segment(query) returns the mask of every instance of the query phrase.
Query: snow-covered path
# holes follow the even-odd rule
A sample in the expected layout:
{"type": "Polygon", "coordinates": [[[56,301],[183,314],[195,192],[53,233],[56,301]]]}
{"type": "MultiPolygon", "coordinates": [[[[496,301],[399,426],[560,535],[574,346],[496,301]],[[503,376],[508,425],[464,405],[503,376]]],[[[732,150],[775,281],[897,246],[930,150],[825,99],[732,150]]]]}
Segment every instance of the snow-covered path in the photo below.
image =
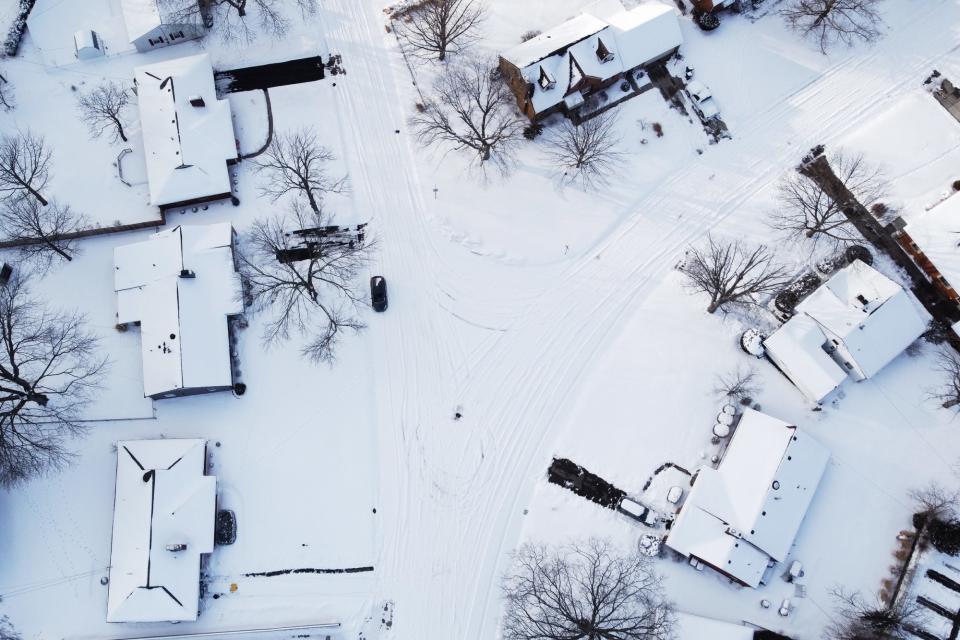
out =
{"type": "Polygon", "coordinates": [[[377,8],[350,0],[330,0],[326,35],[331,50],[343,53],[349,71],[339,95],[358,207],[372,211],[381,245],[379,267],[391,282],[391,312],[371,322],[379,428],[382,598],[396,601],[394,632],[401,638],[493,638],[499,603],[497,578],[522,526],[524,506],[549,457],[552,435],[592,362],[631,311],[639,306],[688,245],[724,222],[725,231],[750,233],[749,226],[737,227],[737,210],[817,143],[834,141],[917,83],[943,57],[957,49],[958,34],[941,28],[944,12],[958,12],[955,2],[937,1],[892,10],[911,13],[897,22],[905,26],[887,35],[883,48],[843,53],[817,78],[738,124],[734,140],[715,147],[625,207],[624,222],[578,261],[564,266],[535,269],[484,263],[458,246],[442,243],[426,214],[428,186],[419,179],[405,131],[406,104],[396,84],[408,78],[396,54],[389,49],[377,8]],[[463,405],[464,419],[453,422],[454,407],[463,405]],[[487,298],[499,301],[490,310],[483,307],[487,298]],[[459,293],[469,291],[472,299],[468,306],[459,293]]]}

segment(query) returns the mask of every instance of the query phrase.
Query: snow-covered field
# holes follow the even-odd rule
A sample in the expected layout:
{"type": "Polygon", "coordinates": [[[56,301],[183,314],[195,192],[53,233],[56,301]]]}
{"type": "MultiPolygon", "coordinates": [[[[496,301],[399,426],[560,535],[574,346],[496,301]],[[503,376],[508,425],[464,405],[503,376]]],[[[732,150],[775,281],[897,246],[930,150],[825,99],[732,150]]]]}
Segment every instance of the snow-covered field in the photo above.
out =
{"type": "MultiPolygon", "coordinates": [[[[704,313],[708,301],[687,291],[674,268],[686,248],[712,234],[776,246],[802,270],[807,252],[784,244],[765,224],[777,181],[815,144],[858,151],[884,170],[906,219],[943,198],[956,178],[960,127],[920,86],[933,68],[960,79],[960,0],[885,1],[886,33],[875,45],[835,49],[828,57],[787,30],[775,14],[756,21],[730,16],[709,35],[682,18],[684,59],[713,90],[733,138],[711,145],[702,129],[649,92],[623,105],[618,124],[627,158],[618,177],[598,193],[556,186],[538,143],[524,143],[514,174],[484,182],[466,169],[465,158],[420,150],[406,123],[419,97],[393,35],[384,30],[383,0],[322,0],[319,13],[300,20],[279,44],[262,39],[242,49],[210,39],[142,54],[123,52],[94,62],[49,68],[27,35],[21,57],[1,63],[17,90],[17,110],[0,115],[0,130],[29,129],[44,134],[55,152],[51,192],[105,226],[152,219],[145,184],[122,185],[113,166],[123,146],[90,139],[76,118],[73,91],[102,78],[129,79],[134,66],[206,50],[218,69],[313,55],[341,54],[348,75],[270,91],[277,131],[311,125],[351,177],[351,194],[330,201],[339,222],[367,221],[380,246],[369,270],[390,280],[390,310],[365,314],[368,330],[344,340],[332,366],[304,363],[295,342],[264,349],[258,316],[240,336],[240,360],[248,392],[149,402],[143,398],[138,332],[115,332],[112,248],[146,238],[147,231],[86,240],[80,257],[39,284],[47,300],[86,312],[112,362],[110,374],[70,468],[0,494],[0,607],[26,638],[108,638],[338,622],[344,639],[496,638],[501,603],[498,579],[521,541],[604,535],[631,546],[643,531],[638,524],[545,482],[551,457],[566,456],[633,494],[665,460],[693,469],[712,453],[709,430],[716,412],[715,376],[754,362],[763,383],[762,410],[806,429],[829,448],[833,457],[790,557],[803,561],[809,590],[786,619],[758,604],[793,596],[793,586],[777,578],[758,591],[736,588],[719,576],[662,558],[669,594],[680,610],[733,622],[749,621],[802,639],[817,638],[832,614],[831,589],[839,585],[873,595],[887,575],[898,532],[910,523],[909,489],[951,476],[960,442],[956,421],[925,398],[937,379],[932,344],[901,357],[871,381],[844,384],[840,399],[816,413],[771,365],[751,360],[737,347],[740,319],[704,313]],[[238,513],[238,543],[213,552],[199,621],[176,625],[108,625],[105,616],[117,439],[200,436],[209,439],[222,505],[238,513]],[[243,574],[284,569],[368,567],[373,573],[247,577],[243,574]],[[380,624],[383,606],[392,607],[392,625],[380,624]],[[652,135],[653,122],[662,123],[664,138],[652,135]]],[[[522,32],[549,27],[580,11],[589,0],[491,0],[481,49],[496,52],[517,43],[522,32]]],[[[242,162],[234,169],[241,206],[170,214],[168,224],[231,221],[239,232],[277,207],[258,193],[259,176],[242,162]]],[[[265,108],[260,93],[231,95],[240,148],[256,148],[265,136],[265,108]]],[[[415,62],[417,81],[426,86],[437,69],[415,62]]]]}

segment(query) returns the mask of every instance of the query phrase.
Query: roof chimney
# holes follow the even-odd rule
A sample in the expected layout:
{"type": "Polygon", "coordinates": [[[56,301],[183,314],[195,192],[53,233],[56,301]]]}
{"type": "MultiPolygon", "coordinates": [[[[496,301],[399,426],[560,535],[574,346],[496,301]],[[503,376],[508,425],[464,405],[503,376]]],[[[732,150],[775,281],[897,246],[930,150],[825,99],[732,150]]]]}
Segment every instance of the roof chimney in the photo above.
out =
{"type": "Polygon", "coordinates": [[[189,103],[194,107],[205,107],[204,99],[200,96],[191,96],[189,99],[189,103]]]}

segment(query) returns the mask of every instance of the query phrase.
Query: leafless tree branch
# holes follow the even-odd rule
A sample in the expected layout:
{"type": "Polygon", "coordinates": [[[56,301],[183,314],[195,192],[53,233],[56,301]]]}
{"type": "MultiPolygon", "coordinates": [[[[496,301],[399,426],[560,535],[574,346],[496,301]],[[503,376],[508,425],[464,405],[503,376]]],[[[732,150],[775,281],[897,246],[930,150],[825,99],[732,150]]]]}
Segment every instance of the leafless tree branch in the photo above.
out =
{"type": "Polygon", "coordinates": [[[578,125],[566,118],[549,132],[546,143],[546,157],[561,183],[566,184],[578,183],[586,188],[595,188],[605,185],[616,174],[619,164],[624,160],[624,155],[619,149],[619,137],[616,129],[617,123],[616,111],[612,110],[599,115],[578,125]]]}
{"type": "Polygon", "coordinates": [[[835,617],[825,631],[824,637],[828,640],[909,640],[914,638],[909,630],[921,615],[918,605],[909,598],[901,598],[900,601],[889,607],[878,601],[869,602],[858,592],[850,593],[838,588],[831,591],[836,604],[835,617]]]}
{"type": "Polygon", "coordinates": [[[720,243],[711,236],[705,246],[690,249],[679,269],[688,279],[691,289],[710,295],[710,302],[707,311],[713,313],[725,305],[736,303],[752,302],[755,296],[774,292],[786,284],[788,280],[788,270],[774,262],[774,254],[764,246],[749,249],[740,241],[720,243]]]}
{"type": "Polygon", "coordinates": [[[49,180],[51,153],[46,147],[43,138],[28,131],[0,135],[0,197],[7,199],[27,194],[35,198],[45,207],[48,203],[42,194],[49,180]]]}
{"type": "Polygon", "coordinates": [[[13,85],[4,74],[0,73],[0,110],[9,111],[15,107],[15,94],[13,85]]]}
{"type": "Polygon", "coordinates": [[[306,198],[312,211],[320,215],[325,194],[342,193],[348,190],[349,184],[348,177],[333,178],[327,173],[326,165],[336,160],[334,154],[318,142],[316,134],[312,129],[301,129],[290,133],[275,135],[266,152],[255,161],[256,170],[267,175],[267,182],[261,186],[261,193],[275,201],[288,193],[299,194],[306,198]]]}
{"type": "Polygon", "coordinates": [[[505,175],[512,167],[515,160],[514,151],[521,137],[524,123],[517,114],[514,102],[504,83],[494,76],[494,68],[489,61],[472,60],[458,66],[454,66],[439,76],[434,86],[436,98],[427,105],[425,110],[412,118],[411,123],[422,145],[429,147],[439,145],[453,150],[469,152],[484,173],[491,165],[505,175]]]}
{"type": "Polygon", "coordinates": [[[478,37],[477,31],[485,16],[485,7],[480,0],[426,0],[412,6],[396,17],[395,25],[398,33],[409,46],[413,54],[425,58],[435,58],[443,62],[448,55],[461,52],[475,42],[478,37]]]}
{"type": "Polygon", "coordinates": [[[69,437],[79,435],[84,429],[78,418],[97,389],[107,364],[106,358],[97,355],[98,339],[86,329],[85,317],[75,312],[51,311],[30,294],[25,277],[15,277],[0,289],[0,431],[0,486],[9,487],[64,464],[71,458],[64,441],[69,437]]]}
{"type": "Polygon", "coordinates": [[[95,138],[105,134],[109,134],[111,142],[128,141],[124,128],[126,119],[125,112],[131,101],[132,92],[117,81],[107,81],[86,92],[77,95],[77,105],[82,119],[88,126],[91,136],[95,138]]]}
{"type": "Polygon", "coordinates": [[[654,570],[651,559],[636,552],[622,555],[608,542],[593,539],[550,550],[543,545],[525,544],[514,555],[514,566],[502,582],[506,608],[503,623],[503,640],[581,640],[594,639],[639,640],[668,640],[673,638],[674,616],[673,607],[665,598],[661,578],[654,570]]]}
{"type": "MultiPolygon", "coordinates": [[[[288,32],[289,22],[282,12],[283,0],[207,0],[200,2],[193,0],[160,0],[171,21],[202,23],[216,31],[224,42],[252,43],[260,33],[276,39],[283,37],[288,32]]],[[[304,14],[309,13],[315,5],[313,0],[296,0],[297,5],[304,14]]]]}
{"type": "Polygon", "coordinates": [[[331,218],[295,201],[287,213],[255,221],[237,252],[240,269],[255,309],[271,314],[264,331],[264,343],[271,344],[289,339],[294,332],[307,338],[307,343],[302,349],[302,354],[311,360],[329,362],[333,360],[337,341],[345,331],[359,331],[365,327],[356,312],[366,303],[356,280],[367,260],[372,243],[315,243],[307,259],[281,263],[278,257],[283,252],[303,245],[293,231],[328,226],[331,218]]]}
{"type": "Polygon", "coordinates": [[[752,367],[743,367],[739,366],[726,374],[717,375],[713,391],[715,395],[727,402],[734,402],[738,403],[746,399],[755,398],[761,390],[761,381],[758,377],[756,369],[752,367]]]}
{"type": "Polygon", "coordinates": [[[878,0],[794,0],[780,11],[788,26],[793,30],[816,41],[823,54],[834,44],[839,43],[851,46],[857,42],[871,42],[880,37],[883,23],[880,12],[878,0]]]}
{"type": "Polygon", "coordinates": [[[24,197],[6,200],[0,212],[0,231],[6,241],[19,243],[17,250],[21,259],[31,263],[38,272],[45,272],[56,262],[62,260],[71,261],[78,250],[78,244],[75,234],[88,226],[88,221],[86,217],[76,212],[68,205],[63,205],[53,200],[48,206],[44,206],[34,198],[24,197]]]}
{"type": "MultiPolygon", "coordinates": [[[[820,245],[826,245],[829,249],[836,250],[861,239],[856,230],[843,213],[841,206],[824,191],[821,185],[809,177],[798,172],[791,172],[782,179],[778,187],[778,209],[769,216],[768,223],[772,228],[795,240],[810,240],[813,251],[820,245]]],[[[859,202],[869,209],[887,195],[887,187],[880,170],[867,165],[862,156],[847,156],[838,152],[831,157],[830,163],[840,178],[854,194],[859,202]]]]}

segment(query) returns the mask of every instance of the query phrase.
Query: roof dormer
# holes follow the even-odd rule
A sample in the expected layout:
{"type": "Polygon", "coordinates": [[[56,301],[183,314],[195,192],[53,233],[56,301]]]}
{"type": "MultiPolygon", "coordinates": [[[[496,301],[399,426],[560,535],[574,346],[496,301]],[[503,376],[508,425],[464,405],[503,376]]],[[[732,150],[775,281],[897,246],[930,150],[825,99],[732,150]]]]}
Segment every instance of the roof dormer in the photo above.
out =
{"type": "Polygon", "coordinates": [[[545,91],[552,90],[556,84],[555,78],[549,74],[543,66],[540,66],[540,75],[538,81],[540,88],[545,91]]]}
{"type": "Polygon", "coordinates": [[[598,38],[598,43],[596,51],[597,58],[603,63],[607,63],[615,59],[615,55],[605,44],[601,38],[598,38]]]}

